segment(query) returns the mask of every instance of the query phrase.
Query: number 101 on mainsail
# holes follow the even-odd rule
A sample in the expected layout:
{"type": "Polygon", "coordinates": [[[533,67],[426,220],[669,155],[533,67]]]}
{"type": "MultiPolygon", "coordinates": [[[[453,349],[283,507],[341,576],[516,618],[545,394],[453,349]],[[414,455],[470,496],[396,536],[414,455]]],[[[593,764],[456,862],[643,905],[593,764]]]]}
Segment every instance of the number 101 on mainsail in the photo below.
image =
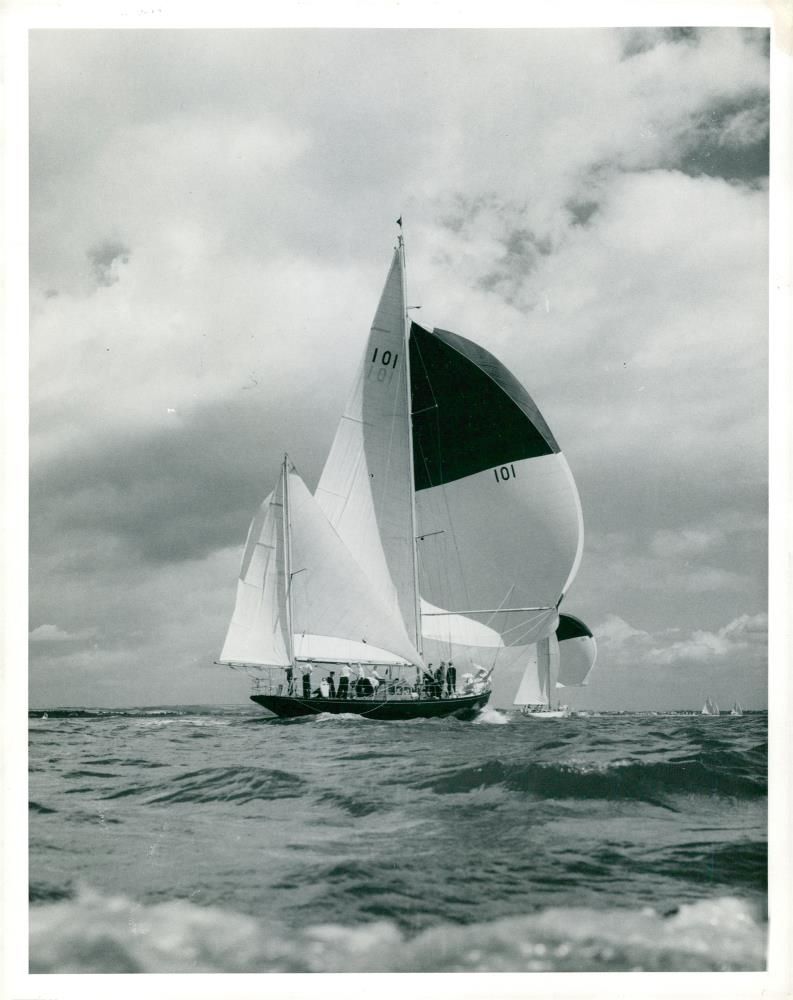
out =
{"type": "Polygon", "coordinates": [[[254,675],[253,700],[283,718],[343,712],[390,720],[443,716],[472,717],[485,706],[499,677],[521,672],[535,644],[556,632],[559,605],[579,566],[583,540],[581,507],[570,469],[543,417],[523,386],[494,356],[472,341],[442,329],[428,330],[410,320],[405,302],[405,248],[400,235],[352,389],[314,496],[285,455],[277,485],[261,505],[250,527],[239,574],[235,607],[219,662],[254,675]]]}

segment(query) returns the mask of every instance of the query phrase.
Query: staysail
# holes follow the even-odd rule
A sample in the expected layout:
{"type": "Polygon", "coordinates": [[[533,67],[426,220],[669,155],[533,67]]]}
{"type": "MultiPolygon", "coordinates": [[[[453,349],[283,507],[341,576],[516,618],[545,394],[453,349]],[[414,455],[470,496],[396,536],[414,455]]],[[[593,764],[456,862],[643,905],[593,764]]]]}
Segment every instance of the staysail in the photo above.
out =
{"type": "Polygon", "coordinates": [[[578,687],[587,685],[589,676],[595,664],[597,653],[597,645],[590,629],[578,617],[561,612],[556,632],[559,648],[559,671],[556,687],[578,687]]]}
{"type": "Polygon", "coordinates": [[[421,664],[421,658],[407,634],[402,620],[373,587],[297,473],[293,469],[289,474],[289,503],[291,554],[291,607],[296,657],[341,661],[368,661],[421,664]]]}

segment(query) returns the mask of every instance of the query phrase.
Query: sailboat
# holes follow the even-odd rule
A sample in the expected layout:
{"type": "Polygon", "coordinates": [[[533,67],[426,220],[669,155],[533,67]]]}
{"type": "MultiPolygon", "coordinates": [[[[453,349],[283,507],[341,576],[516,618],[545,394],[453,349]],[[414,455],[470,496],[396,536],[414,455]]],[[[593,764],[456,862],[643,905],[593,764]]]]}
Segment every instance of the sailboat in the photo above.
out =
{"type": "Polygon", "coordinates": [[[530,656],[513,703],[520,708],[521,715],[534,718],[553,718],[568,717],[571,713],[567,706],[553,703],[554,689],[586,686],[597,657],[597,646],[591,631],[582,620],[570,614],[559,614],[559,622],[554,634],[537,642],[535,656],[530,656]]]}
{"type": "Polygon", "coordinates": [[[707,716],[720,716],[720,711],[718,706],[708,695],[701,711],[701,714],[707,716]]]}
{"type": "Polygon", "coordinates": [[[743,716],[743,712],[742,708],[736,700],[731,708],[730,715],[735,716],[743,716]]]}
{"type": "Polygon", "coordinates": [[[567,461],[528,392],[504,365],[480,345],[448,330],[420,326],[410,318],[405,295],[405,245],[400,233],[351,391],[313,497],[286,455],[277,484],[252,521],[244,551],[232,621],[218,662],[254,675],[252,700],[282,717],[348,712],[380,720],[475,715],[490,700],[493,672],[520,669],[537,643],[554,633],[559,622],[558,607],[580,564],[583,536],[580,501],[567,461]]]}

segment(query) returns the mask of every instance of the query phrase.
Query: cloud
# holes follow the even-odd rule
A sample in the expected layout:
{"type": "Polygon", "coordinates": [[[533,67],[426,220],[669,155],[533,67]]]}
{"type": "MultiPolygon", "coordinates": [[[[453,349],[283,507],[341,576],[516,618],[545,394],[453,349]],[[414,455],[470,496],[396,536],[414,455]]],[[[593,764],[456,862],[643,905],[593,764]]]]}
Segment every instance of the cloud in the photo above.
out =
{"type": "Polygon", "coordinates": [[[645,630],[636,629],[618,616],[611,614],[593,631],[598,642],[604,642],[616,646],[620,646],[632,640],[645,640],[649,638],[649,634],[645,630]]]}
{"type": "Polygon", "coordinates": [[[75,632],[70,632],[59,627],[53,624],[42,624],[30,631],[28,637],[30,642],[56,643],[81,641],[93,637],[94,633],[92,629],[86,629],[75,632]]]}
{"type": "Polygon", "coordinates": [[[719,539],[719,535],[712,530],[684,528],[675,531],[667,530],[658,531],[654,535],[651,542],[651,548],[654,554],[661,557],[676,556],[695,556],[703,554],[711,545],[719,539]]]}
{"type": "MultiPolygon", "coordinates": [[[[68,623],[71,635],[93,627],[102,639],[91,666],[139,701],[146,689],[184,691],[189,672],[163,674],[155,663],[202,664],[217,648],[226,624],[238,546],[286,448],[311,485],[316,480],[347,394],[386,272],[396,216],[406,218],[409,294],[423,319],[481,341],[526,384],[566,452],[582,495],[587,539],[574,599],[616,654],[692,641],[697,631],[737,647],[721,629],[765,598],[767,201],[763,164],[768,66],[765,31],[455,31],[33,32],[30,51],[31,333],[30,338],[31,620],[68,623]]],[[[36,640],[32,670],[46,692],[46,653],[58,645],[36,640]]],[[[71,650],[70,684],[79,689],[80,650],[71,650]]]]}
{"type": "Polygon", "coordinates": [[[675,638],[681,630],[675,627],[654,633],[635,628],[619,617],[611,615],[592,631],[603,648],[603,660],[617,664],[631,664],[638,667],[711,664],[737,665],[739,658],[745,667],[747,658],[751,666],[764,662],[767,646],[768,616],[764,612],[753,615],[744,614],[715,631],[696,629],[682,639],[675,638]]]}
{"type": "Polygon", "coordinates": [[[120,277],[119,269],[120,265],[129,263],[130,251],[125,244],[117,240],[107,239],[89,249],[87,255],[91,264],[97,284],[103,286],[109,286],[117,282],[120,277]]]}

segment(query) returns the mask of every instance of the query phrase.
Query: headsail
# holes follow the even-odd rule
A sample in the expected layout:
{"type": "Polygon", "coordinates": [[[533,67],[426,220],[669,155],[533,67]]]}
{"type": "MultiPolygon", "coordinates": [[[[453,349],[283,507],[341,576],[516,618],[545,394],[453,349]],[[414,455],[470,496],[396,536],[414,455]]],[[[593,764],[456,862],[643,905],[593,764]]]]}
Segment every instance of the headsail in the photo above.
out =
{"type": "Polygon", "coordinates": [[[555,686],[560,687],[587,686],[589,675],[595,664],[597,653],[597,645],[590,629],[579,618],[562,612],[559,617],[559,624],[556,631],[560,654],[559,675],[555,686]]]}
{"type": "Polygon", "coordinates": [[[506,647],[525,647],[550,634],[557,624],[557,605],[578,570],[583,542],[583,524],[579,498],[569,467],[543,417],[525,389],[499,361],[483,348],[451,332],[436,329],[431,332],[412,322],[410,334],[411,386],[420,590],[423,598],[453,613],[472,617],[498,632],[506,647]]]}
{"type": "Polygon", "coordinates": [[[358,373],[316,490],[316,497],[323,511],[382,598],[402,615],[408,635],[415,637],[417,630],[413,541],[410,439],[402,254],[396,250],[373,322],[358,373]]]}
{"type": "Polygon", "coordinates": [[[291,557],[292,572],[291,603],[296,656],[316,659],[420,663],[421,659],[405,630],[401,617],[375,590],[297,473],[290,470],[289,478],[291,557]]]}
{"type": "Polygon", "coordinates": [[[284,526],[284,481],[282,476],[273,492],[264,500],[250,525],[238,580],[235,607],[219,661],[235,667],[285,666],[290,662],[286,604],[284,526]]]}

